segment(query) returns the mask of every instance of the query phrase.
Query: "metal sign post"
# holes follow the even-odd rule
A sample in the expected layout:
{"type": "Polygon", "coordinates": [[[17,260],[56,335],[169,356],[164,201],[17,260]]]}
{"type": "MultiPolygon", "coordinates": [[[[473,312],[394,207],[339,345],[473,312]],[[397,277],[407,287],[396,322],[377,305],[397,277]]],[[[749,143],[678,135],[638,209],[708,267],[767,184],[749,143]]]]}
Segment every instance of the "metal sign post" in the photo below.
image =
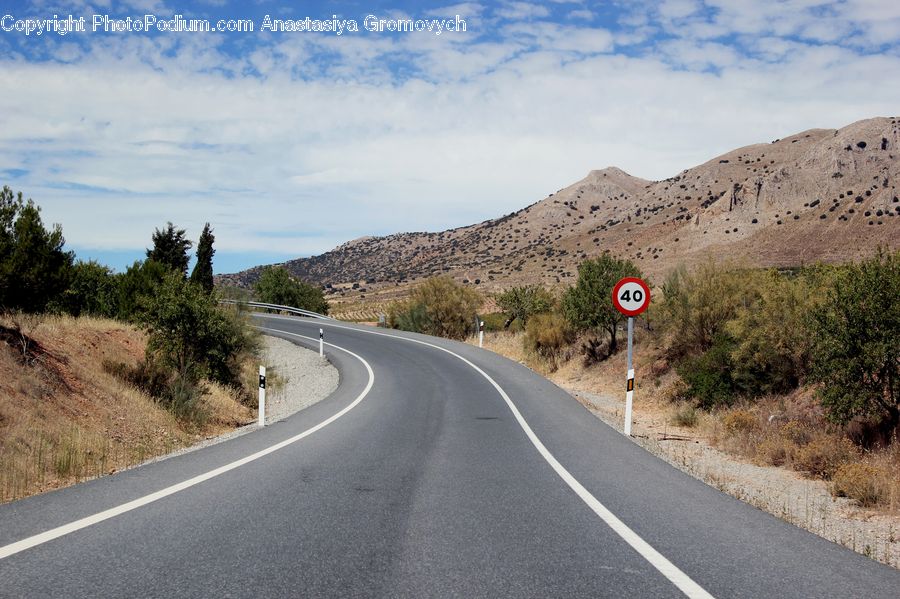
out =
{"type": "Polygon", "coordinates": [[[643,280],[632,277],[627,277],[620,280],[613,288],[612,299],[614,307],[621,313],[627,317],[627,365],[626,394],[625,420],[623,429],[626,436],[631,436],[632,424],[633,395],[635,380],[635,372],[633,366],[633,342],[634,316],[643,312],[649,307],[650,299],[650,288],[643,280]]]}

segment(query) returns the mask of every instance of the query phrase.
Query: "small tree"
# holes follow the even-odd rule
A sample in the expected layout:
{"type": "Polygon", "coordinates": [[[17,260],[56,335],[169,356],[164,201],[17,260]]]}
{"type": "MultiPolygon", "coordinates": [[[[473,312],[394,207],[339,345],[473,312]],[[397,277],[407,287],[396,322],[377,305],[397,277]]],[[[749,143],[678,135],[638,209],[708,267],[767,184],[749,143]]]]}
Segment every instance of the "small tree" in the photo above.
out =
{"type": "Polygon", "coordinates": [[[153,297],[169,271],[165,266],[152,260],[137,261],[131,266],[127,268],[126,272],[118,276],[118,299],[117,303],[118,317],[123,320],[139,320],[140,314],[147,304],[153,297]]]}
{"type": "Polygon", "coordinates": [[[168,222],[165,229],[156,229],[152,236],[153,248],[146,251],[147,258],[178,272],[184,277],[187,273],[189,258],[188,252],[192,246],[192,242],[188,240],[184,229],[176,229],[172,222],[168,222]]]}
{"type": "Polygon", "coordinates": [[[508,328],[514,320],[519,319],[521,325],[526,328],[529,317],[542,313],[549,312],[553,304],[553,298],[549,292],[539,285],[527,285],[529,286],[514,287],[504,292],[497,297],[497,303],[507,316],[507,320],[504,326],[508,328]]]}
{"type": "Polygon", "coordinates": [[[824,384],[820,395],[823,405],[835,421],[846,422],[857,416],[877,418],[894,430],[900,423],[900,300],[900,251],[890,254],[880,251],[874,258],[844,268],[836,278],[823,305],[815,311],[811,326],[815,341],[815,348],[812,378],[824,384]]]}
{"type": "Polygon", "coordinates": [[[617,328],[624,318],[614,307],[612,301],[612,289],[622,277],[640,277],[641,273],[635,265],[627,260],[620,260],[605,254],[595,259],[586,260],[578,266],[579,277],[575,286],[568,289],[563,297],[563,311],[566,319],[578,330],[596,329],[604,331],[609,335],[609,356],[617,350],[617,328]]]}
{"type": "Polygon", "coordinates": [[[72,279],[69,287],[63,294],[59,302],[59,308],[73,316],[86,315],[109,317],[115,317],[118,312],[118,279],[110,268],[92,260],[87,262],[79,261],[74,265],[72,279]]]}
{"type": "Polygon", "coordinates": [[[49,231],[45,228],[40,216],[40,209],[32,200],[24,201],[21,192],[16,195],[5,185],[0,193],[0,311],[20,310],[26,312],[41,312],[69,286],[74,255],[63,250],[65,241],[60,226],[56,225],[49,231]]]}
{"type": "Polygon", "coordinates": [[[321,289],[295,279],[283,266],[265,267],[254,287],[259,300],[263,302],[304,309],[324,314],[328,314],[328,304],[321,289]]]}
{"type": "Polygon", "coordinates": [[[147,356],[176,372],[186,380],[195,381],[202,376],[227,384],[236,381],[238,367],[234,361],[237,354],[251,345],[250,335],[239,322],[218,306],[216,299],[205,292],[201,287],[186,280],[174,273],[168,273],[140,315],[140,322],[149,334],[147,356]]]}
{"type": "Polygon", "coordinates": [[[213,245],[215,238],[208,222],[205,225],[197,246],[197,261],[191,274],[191,281],[201,286],[207,293],[211,293],[214,287],[213,270],[213,256],[215,252],[213,245]]]}

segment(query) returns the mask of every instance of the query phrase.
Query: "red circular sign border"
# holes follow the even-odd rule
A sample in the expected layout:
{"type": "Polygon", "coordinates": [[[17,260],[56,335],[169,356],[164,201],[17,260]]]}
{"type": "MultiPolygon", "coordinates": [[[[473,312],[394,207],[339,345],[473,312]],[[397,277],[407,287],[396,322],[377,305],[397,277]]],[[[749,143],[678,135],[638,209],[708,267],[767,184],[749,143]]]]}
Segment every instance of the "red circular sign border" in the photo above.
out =
{"type": "Polygon", "coordinates": [[[631,317],[636,316],[646,311],[650,304],[650,289],[646,282],[639,278],[633,277],[625,277],[616,283],[612,292],[612,301],[615,308],[624,315],[631,317]],[[645,292],[646,300],[642,307],[637,310],[626,310],[619,304],[618,297],[618,291],[623,285],[631,282],[639,284],[645,292]]]}

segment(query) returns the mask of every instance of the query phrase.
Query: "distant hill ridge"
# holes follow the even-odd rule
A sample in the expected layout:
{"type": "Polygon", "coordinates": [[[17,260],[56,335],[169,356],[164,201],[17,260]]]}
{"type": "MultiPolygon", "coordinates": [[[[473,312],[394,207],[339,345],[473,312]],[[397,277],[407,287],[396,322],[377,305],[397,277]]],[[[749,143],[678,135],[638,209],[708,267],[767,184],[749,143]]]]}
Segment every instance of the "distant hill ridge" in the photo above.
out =
{"type": "MultiPolygon", "coordinates": [[[[779,140],[736,149],[660,182],[636,178],[615,167],[592,171],[582,180],[520,211],[478,224],[437,233],[400,233],[383,237],[361,237],[320,255],[284,263],[299,278],[337,290],[352,286],[376,288],[396,285],[439,274],[494,290],[515,284],[538,283],[549,286],[575,280],[579,262],[607,251],[635,262],[652,277],[660,277],[679,264],[729,257],[757,266],[793,266],[816,261],[844,261],[868,255],[877,247],[900,248],[900,203],[897,186],[900,173],[900,117],[881,117],[860,121],[840,129],[813,129],[779,140]]],[[[219,283],[249,286],[257,279],[261,266],[218,278],[219,283]]]]}

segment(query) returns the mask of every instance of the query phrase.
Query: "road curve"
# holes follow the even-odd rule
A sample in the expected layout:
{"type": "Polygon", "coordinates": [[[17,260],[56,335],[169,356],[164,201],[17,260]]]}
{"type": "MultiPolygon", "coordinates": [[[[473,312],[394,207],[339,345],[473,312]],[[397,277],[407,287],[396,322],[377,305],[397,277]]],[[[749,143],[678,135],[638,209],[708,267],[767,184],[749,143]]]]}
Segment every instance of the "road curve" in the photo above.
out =
{"type": "Polygon", "coordinates": [[[900,595],[900,572],[801,530],[719,492],[668,466],[592,416],[560,389],[524,367],[489,352],[450,341],[334,323],[268,316],[256,318],[267,331],[306,346],[317,347],[318,328],[325,328],[329,357],[341,373],[341,386],[331,397],[281,422],[230,441],[55,492],[0,506],[0,597],[323,597],[895,597],[900,595]]]}

